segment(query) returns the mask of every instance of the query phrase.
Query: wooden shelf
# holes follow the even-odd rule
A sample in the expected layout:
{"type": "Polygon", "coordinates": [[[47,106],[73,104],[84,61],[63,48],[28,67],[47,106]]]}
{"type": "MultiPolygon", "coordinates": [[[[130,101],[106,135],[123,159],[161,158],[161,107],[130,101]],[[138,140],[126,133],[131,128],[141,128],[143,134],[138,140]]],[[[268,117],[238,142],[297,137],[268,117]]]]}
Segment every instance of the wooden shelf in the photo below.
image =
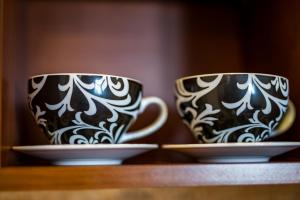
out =
{"type": "Polygon", "coordinates": [[[40,167],[8,167],[0,169],[0,190],[13,190],[74,189],[120,188],[145,187],[167,187],[190,186],[219,185],[239,185],[274,184],[289,184],[300,183],[300,162],[279,162],[277,163],[234,164],[209,164],[167,165],[134,165],[112,166],[69,167],[58,167],[54,166],[40,167]]]}
{"type": "MultiPolygon", "coordinates": [[[[74,72],[106,73],[132,77],[141,81],[144,87],[145,96],[152,95],[162,97],[169,105],[169,116],[168,121],[159,133],[135,142],[142,143],[176,144],[195,143],[194,139],[178,117],[173,93],[174,81],[179,77],[196,74],[227,72],[256,72],[278,74],[289,78],[291,89],[290,97],[295,103],[296,107],[300,108],[300,93],[296,91],[300,84],[300,58],[300,26],[299,1],[276,1],[271,3],[267,1],[206,1],[193,4],[177,1],[165,3],[164,1],[131,2],[91,1],[0,0],[0,158],[0,190],[36,190],[159,187],[219,185],[288,184],[300,183],[300,149],[283,156],[278,162],[249,164],[185,164],[191,162],[196,162],[191,159],[159,150],[127,161],[125,165],[117,166],[70,167],[36,166],[34,158],[28,158],[10,151],[10,146],[21,145],[45,144],[49,141],[41,133],[27,109],[27,78],[33,75],[45,73],[74,72]],[[144,161],[148,163],[186,163],[184,164],[151,164],[135,165],[144,161]],[[35,166],[21,166],[28,163],[35,166]]],[[[300,118],[297,118],[292,128],[287,133],[275,139],[279,141],[300,141],[300,118]]],[[[138,129],[148,124],[156,115],[156,111],[150,109],[145,115],[139,118],[133,129],[138,129]]]]}

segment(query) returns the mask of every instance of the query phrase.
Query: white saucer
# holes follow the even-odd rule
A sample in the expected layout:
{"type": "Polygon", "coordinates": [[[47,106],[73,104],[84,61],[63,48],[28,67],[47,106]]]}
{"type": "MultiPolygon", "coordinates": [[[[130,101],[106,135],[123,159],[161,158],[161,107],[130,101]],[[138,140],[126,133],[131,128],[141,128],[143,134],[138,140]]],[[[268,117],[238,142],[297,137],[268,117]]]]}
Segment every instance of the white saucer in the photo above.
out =
{"type": "Polygon", "coordinates": [[[44,145],[22,146],[14,146],[11,148],[15,151],[19,152],[44,159],[50,160],[52,164],[57,165],[118,165],[122,163],[126,159],[151,150],[159,148],[157,144],[89,144],[82,145],[44,145]]]}
{"type": "Polygon", "coordinates": [[[271,157],[282,154],[289,151],[300,147],[300,142],[259,142],[257,143],[226,143],[204,144],[167,144],[162,146],[163,149],[167,149],[176,151],[184,153],[192,156],[197,158],[199,162],[212,163],[232,163],[255,162],[268,162],[271,157]]]}

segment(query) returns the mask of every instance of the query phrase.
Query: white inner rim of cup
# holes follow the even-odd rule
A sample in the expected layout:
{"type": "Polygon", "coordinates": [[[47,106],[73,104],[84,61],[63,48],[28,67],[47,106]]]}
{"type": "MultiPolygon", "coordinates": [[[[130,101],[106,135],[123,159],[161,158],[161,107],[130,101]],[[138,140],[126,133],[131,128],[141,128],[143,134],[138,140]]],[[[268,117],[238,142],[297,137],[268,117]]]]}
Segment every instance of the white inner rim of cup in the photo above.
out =
{"type": "Polygon", "coordinates": [[[288,79],[282,76],[278,75],[271,74],[257,73],[250,73],[236,72],[234,73],[217,73],[207,74],[195,75],[182,77],[178,79],[176,79],[176,82],[185,80],[199,77],[218,76],[216,75],[256,75],[272,77],[279,77],[285,79],[287,82],[288,80],[288,79]]]}
{"type": "Polygon", "coordinates": [[[35,75],[28,78],[31,79],[40,77],[48,75],[46,76],[58,76],[62,75],[66,76],[69,75],[90,76],[108,76],[112,77],[121,78],[133,81],[134,82],[138,83],[142,85],[142,83],[138,80],[131,78],[121,76],[105,74],[98,74],[94,73],[96,74],[90,73],[52,73],[48,74],[43,74],[35,75]]]}

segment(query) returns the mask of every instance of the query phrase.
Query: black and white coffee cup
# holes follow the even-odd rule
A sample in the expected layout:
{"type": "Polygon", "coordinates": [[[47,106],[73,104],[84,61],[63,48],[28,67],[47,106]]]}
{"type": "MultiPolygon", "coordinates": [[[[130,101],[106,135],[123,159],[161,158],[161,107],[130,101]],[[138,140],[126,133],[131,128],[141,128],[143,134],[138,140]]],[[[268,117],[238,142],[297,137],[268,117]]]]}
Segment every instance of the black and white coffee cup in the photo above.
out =
{"type": "Polygon", "coordinates": [[[240,142],[259,142],[278,135],[286,131],[292,124],[295,118],[295,108],[293,104],[289,99],[289,83],[287,78],[280,76],[267,74],[253,73],[219,73],[217,74],[208,74],[185,77],[176,80],[175,86],[176,106],[179,114],[184,122],[197,139],[199,143],[217,143],[240,142]]]}
{"type": "Polygon", "coordinates": [[[58,74],[44,74],[31,77],[28,81],[28,104],[37,124],[43,129],[52,144],[85,144],[108,143],[113,144],[126,142],[147,136],[158,130],[166,121],[168,113],[166,104],[160,99],[156,97],[142,97],[142,84],[136,80],[124,77],[110,75],[98,74],[68,73],[62,73],[58,74]],[[151,104],[157,104],[160,111],[156,120],[148,126],[140,130],[131,133],[127,133],[128,128],[134,123],[140,113],[144,112],[145,108],[151,104]]]}

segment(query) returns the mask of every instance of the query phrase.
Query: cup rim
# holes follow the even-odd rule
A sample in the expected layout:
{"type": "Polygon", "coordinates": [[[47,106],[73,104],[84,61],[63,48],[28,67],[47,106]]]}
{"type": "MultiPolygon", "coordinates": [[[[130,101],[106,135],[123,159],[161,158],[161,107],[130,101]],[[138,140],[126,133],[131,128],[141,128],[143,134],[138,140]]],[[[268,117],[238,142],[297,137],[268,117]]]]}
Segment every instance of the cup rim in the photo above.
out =
{"type": "Polygon", "coordinates": [[[187,76],[186,76],[176,79],[176,83],[184,80],[200,77],[216,76],[219,75],[257,75],[264,76],[275,77],[279,77],[284,79],[288,81],[288,79],[287,78],[280,75],[271,74],[261,73],[255,73],[239,72],[231,72],[227,73],[216,73],[202,74],[187,76]]]}
{"type": "Polygon", "coordinates": [[[56,76],[65,75],[63,76],[70,75],[75,75],[92,76],[108,76],[112,77],[123,78],[137,83],[141,85],[142,85],[141,81],[140,81],[136,79],[131,78],[123,76],[114,75],[106,74],[89,73],[47,73],[45,74],[40,74],[32,76],[31,76],[27,79],[29,80],[40,77],[47,75],[48,76],[56,76]]]}

